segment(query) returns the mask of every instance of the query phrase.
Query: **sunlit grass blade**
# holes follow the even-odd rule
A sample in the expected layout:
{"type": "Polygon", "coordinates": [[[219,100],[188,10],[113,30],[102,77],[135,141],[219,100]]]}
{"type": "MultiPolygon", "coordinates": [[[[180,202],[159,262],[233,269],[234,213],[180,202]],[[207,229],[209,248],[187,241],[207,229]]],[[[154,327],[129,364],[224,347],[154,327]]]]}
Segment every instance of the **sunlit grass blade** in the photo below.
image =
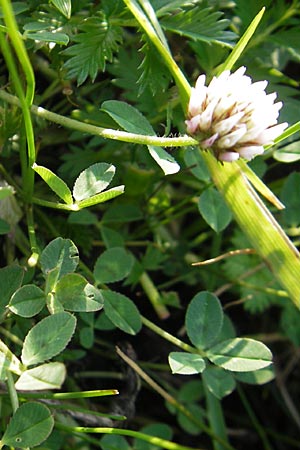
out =
{"type": "Polygon", "coordinates": [[[268,187],[255,173],[243,160],[239,160],[238,164],[247,178],[256,190],[265,198],[278,209],[281,210],[285,208],[284,204],[282,203],[268,187]]]}
{"type": "Polygon", "coordinates": [[[28,393],[24,394],[24,393],[20,394],[20,398],[24,397],[25,398],[35,398],[63,400],[66,399],[74,399],[89,398],[106,396],[117,395],[119,394],[118,390],[114,389],[108,389],[104,390],[93,390],[89,391],[69,392],[46,393],[28,393]]]}
{"type": "Polygon", "coordinates": [[[226,70],[231,70],[234,65],[246,47],[248,43],[254,34],[262,18],[265,11],[265,6],[260,11],[255,17],[243,35],[237,43],[232,51],[226,60],[221,66],[218,71],[218,75],[219,74],[226,70]]]}

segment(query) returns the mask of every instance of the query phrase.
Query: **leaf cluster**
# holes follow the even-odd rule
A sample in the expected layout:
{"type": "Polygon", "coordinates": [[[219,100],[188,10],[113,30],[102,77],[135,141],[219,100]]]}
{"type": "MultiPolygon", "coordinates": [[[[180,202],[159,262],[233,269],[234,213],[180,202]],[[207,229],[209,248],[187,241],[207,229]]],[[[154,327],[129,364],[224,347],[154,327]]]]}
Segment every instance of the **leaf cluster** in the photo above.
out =
{"type": "MultiPolygon", "coordinates": [[[[284,447],[287,435],[295,433],[293,421],[278,401],[280,393],[273,384],[272,353],[277,362],[277,371],[294,366],[299,341],[299,312],[275,281],[272,274],[257,255],[242,253],[249,245],[233,220],[228,206],[214,187],[202,154],[195,148],[167,148],[108,139],[51,123],[41,115],[33,116],[37,162],[32,167],[35,176],[33,198],[29,200],[26,189],[26,135],[19,107],[0,100],[0,172],[0,231],[1,235],[0,304],[1,330],[0,353],[0,379],[6,386],[0,446],[24,448],[38,446],[60,449],[86,445],[87,437],[79,437],[78,429],[53,430],[54,422],[62,427],[72,420],[78,425],[107,426],[115,433],[140,429],[128,440],[122,435],[107,434],[101,439],[89,438],[90,448],[136,450],[160,448],[182,449],[176,441],[190,446],[194,436],[203,432],[213,440],[207,425],[212,423],[209,401],[221,408],[220,400],[233,393],[237,385],[239,394],[251,393],[251,401],[264,409],[257,432],[269,449],[267,428],[277,432],[276,421],[282,422],[286,436],[275,434],[284,447]],[[114,344],[129,340],[133,350],[129,355],[152,387],[138,394],[135,371],[117,360],[114,344]],[[95,388],[93,395],[106,384],[116,386],[122,395],[110,405],[84,399],[84,387],[95,388]],[[120,422],[125,403],[138,411],[126,429],[120,422]],[[140,426],[157,418],[158,394],[151,391],[156,382],[166,401],[159,404],[159,420],[164,423],[140,426]],[[64,385],[70,391],[64,395],[78,395],[80,402],[66,405],[61,392],[52,393],[64,385]],[[34,235],[37,253],[29,259],[34,235]],[[54,402],[34,402],[46,395],[54,402]],[[261,388],[248,390],[247,384],[265,385],[261,388]],[[198,267],[191,264],[199,261],[208,263],[198,267]],[[262,342],[253,337],[262,336],[262,342]]],[[[52,0],[48,2],[28,1],[12,3],[20,32],[34,69],[36,81],[35,103],[64,118],[74,118],[82,124],[140,136],[185,135],[185,115],[167,65],[123,1],[52,0]]],[[[154,14],[166,36],[174,59],[192,83],[203,72],[211,79],[262,5],[261,1],[152,0],[135,2],[153,28],[157,29],[154,14]]],[[[284,104],[281,121],[297,122],[299,113],[298,76],[299,52],[299,2],[264,2],[266,9],[263,21],[238,62],[247,66],[247,73],[255,80],[268,79],[270,92],[275,90],[284,104]]],[[[299,247],[299,136],[292,134],[251,164],[254,171],[265,179],[284,204],[286,209],[274,214],[295,245],[299,247]]],[[[222,408],[231,428],[252,427],[253,414],[237,417],[239,401],[236,394],[222,408]]],[[[16,87],[2,62],[0,73],[1,87],[13,94],[16,87]]],[[[296,374],[291,372],[287,388],[296,399],[299,392],[296,374]]],[[[248,448],[244,438],[232,437],[239,447],[248,448]]],[[[0,33],[8,32],[0,12],[0,33]]],[[[251,412],[251,405],[243,395],[244,406],[251,412]]],[[[202,446],[201,436],[195,446],[202,446]]]]}

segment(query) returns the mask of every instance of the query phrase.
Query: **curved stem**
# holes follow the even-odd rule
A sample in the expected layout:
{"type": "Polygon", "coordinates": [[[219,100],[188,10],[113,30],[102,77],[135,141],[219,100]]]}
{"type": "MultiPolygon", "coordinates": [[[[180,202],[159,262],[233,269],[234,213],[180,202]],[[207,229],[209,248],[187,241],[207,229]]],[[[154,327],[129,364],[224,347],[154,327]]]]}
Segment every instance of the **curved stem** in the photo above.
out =
{"type": "Polygon", "coordinates": [[[56,423],[56,427],[68,433],[85,433],[106,434],[110,434],[126,436],[137,438],[154,445],[161,447],[168,450],[202,450],[199,448],[194,448],[181,445],[170,441],[143,433],[127,429],[114,428],[106,427],[74,427],[65,425],[61,423],[56,423]]]}
{"type": "MultiPolygon", "coordinates": [[[[31,105],[31,112],[37,116],[44,119],[60,125],[61,126],[82,132],[87,133],[109,139],[136,144],[169,147],[178,147],[198,145],[198,141],[186,135],[172,138],[136,134],[112,129],[108,129],[85,123],[54,113],[36,105],[31,105]]],[[[17,97],[0,90],[0,98],[6,102],[20,107],[20,102],[17,97]]]]}

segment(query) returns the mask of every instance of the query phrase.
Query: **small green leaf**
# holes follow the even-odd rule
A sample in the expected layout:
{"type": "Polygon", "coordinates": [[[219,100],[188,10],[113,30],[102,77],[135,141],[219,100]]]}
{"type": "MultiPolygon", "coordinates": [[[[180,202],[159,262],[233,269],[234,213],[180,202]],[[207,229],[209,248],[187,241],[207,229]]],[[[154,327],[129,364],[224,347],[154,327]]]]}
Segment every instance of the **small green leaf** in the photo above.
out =
{"type": "Polygon", "coordinates": [[[78,86],[82,84],[89,75],[94,82],[99,71],[105,72],[106,62],[108,61],[112,62],[114,53],[119,50],[119,46],[122,41],[122,28],[116,24],[111,24],[106,14],[102,11],[98,11],[97,14],[93,14],[92,17],[86,17],[78,23],[76,27],[79,32],[72,37],[75,43],[62,52],[69,58],[62,67],[67,70],[67,79],[76,78],[78,86]]]}
{"type": "Polygon", "coordinates": [[[88,349],[92,348],[94,343],[94,331],[92,327],[89,327],[87,326],[80,329],[80,334],[79,336],[80,340],[80,344],[81,344],[83,348],[88,349]]]}
{"type": "Polygon", "coordinates": [[[179,412],[177,416],[178,423],[182,429],[186,431],[188,433],[195,436],[200,435],[201,431],[200,427],[196,424],[195,425],[195,421],[190,419],[196,419],[198,422],[203,423],[205,422],[205,415],[202,407],[197,404],[193,403],[188,404],[188,409],[191,418],[187,417],[184,413],[179,412]]]}
{"type": "Polygon", "coordinates": [[[30,330],[25,338],[21,358],[22,362],[26,365],[38,364],[55,356],[65,349],[71,339],[76,327],[76,318],[68,312],[59,312],[43,319],[39,322],[30,330]]]}
{"type": "MultiPolygon", "coordinates": [[[[119,125],[128,132],[144,135],[151,135],[155,136],[155,132],[146,117],[134,107],[124,102],[115,100],[111,100],[103,102],[101,109],[111,116],[115,121],[119,125]]],[[[165,175],[177,173],[180,169],[179,165],[172,156],[160,147],[148,146],[149,153],[161,168],[165,174],[165,175]]]]}
{"type": "Polygon", "coordinates": [[[84,276],[74,273],[64,275],[58,282],[55,291],[55,296],[58,301],[63,307],[65,309],[71,311],[81,311],[86,312],[97,311],[102,309],[104,301],[100,291],[92,285],[88,283],[84,276]]]}
{"type": "Polygon", "coordinates": [[[82,210],[84,211],[71,212],[68,218],[68,223],[78,225],[93,225],[97,224],[99,220],[96,214],[95,214],[88,210],[82,210]]]}
{"type": "Polygon", "coordinates": [[[202,376],[203,380],[206,385],[208,389],[213,395],[219,399],[221,399],[226,396],[230,394],[235,388],[236,384],[233,375],[229,372],[219,367],[209,367],[203,372],[202,376]]]}
{"type": "Polygon", "coordinates": [[[300,157],[300,140],[293,142],[292,143],[275,150],[273,153],[273,157],[278,161],[285,163],[290,163],[294,162],[299,161],[300,157]]]}
{"type": "Polygon", "coordinates": [[[243,372],[235,373],[234,376],[237,380],[248,384],[257,385],[261,385],[267,383],[271,381],[275,378],[275,375],[273,367],[269,367],[251,372],[243,372]]]}
{"type": "Polygon", "coordinates": [[[170,352],[168,360],[173,374],[189,375],[198,373],[202,373],[205,368],[205,362],[203,358],[199,355],[190,353],[182,352],[170,352]]]}
{"type": "Polygon", "coordinates": [[[163,171],[165,175],[175,174],[176,173],[180,170],[180,166],[172,156],[162,148],[160,147],[154,146],[150,146],[149,144],[148,149],[150,154],[163,171]]]}
{"type": "Polygon", "coordinates": [[[34,171],[40,175],[41,177],[56,194],[67,204],[72,205],[73,201],[72,195],[70,190],[64,181],[55,174],[49,169],[45,167],[34,164],[32,167],[34,171]]]}
{"type": "Polygon", "coordinates": [[[126,244],[124,238],[120,232],[115,230],[112,228],[105,226],[101,224],[100,228],[101,236],[104,242],[106,248],[115,247],[122,247],[126,244]]]}
{"type": "Polygon", "coordinates": [[[140,331],[142,324],[140,315],[138,310],[133,302],[127,297],[123,295],[113,291],[105,290],[101,290],[102,294],[104,298],[104,309],[107,316],[115,326],[127,333],[134,335],[140,331]]]}
{"type": "Polygon", "coordinates": [[[21,363],[18,358],[14,355],[2,340],[0,338],[0,380],[6,380],[7,376],[7,370],[17,374],[21,374],[21,363]]]}
{"type": "Polygon", "coordinates": [[[56,389],[60,389],[65,379],[66,374],[66,370],[64,364],[57,362],[51,362],[31,369],[25,370],[21,375],[15,384],[16,390],[37,390],[56,389]]]}
{"type": "Polygon", "coordinates": [[[235,338],[236,334],[235,329],[231,320],[225,313],[223,316],[223,323],[220,332],[212,344],[216,344],[223,341],[228,339],[235,338]]]}
{"type": "Polygon", "coordinates": [[[103,252],[96,261],[93,274],[94,272],[95,279],[98,284],[105,283],[109,283],[119,281],[123,279],[128,276],[133,266],[134,260],[132,254],[128,252],[125,248],[121,247],[113,247],[103,252]]]}
{"type": "Polygon", "coordinates": [[[196,378],[189,381],[187,381],[183,384],[181,386],[178,392],[178,396],[176,397],[181,403],[186,404],[197,402],[201,401],[204,397],[204,393],[203,384],[197,376],[196,378]]]}
{"type": "Polygon", "coordinates": [[[76,180],[73,189],[73,195],[77,203],[78,202],[87,199],[103,191],[110,183],[114,176],[115,172],[115,168],[113,165],[106,163],[96,163],[91,166],[80,173],[80,174],[76,180]]]}
{"type": "Polygon", "coordinates": [[[14,194],[14,188],[12,186],[8,185],[3,185],[5,186],[0,186],[0,200],[1,200],[14,194]]]}
{"type": "Polygon", "coordinates": [[[95,329],[103,331],[104,330],[112,330],[116,328],[115,326],[110,320],[107,316],[104,311],[102,313],[98,315],[97,319],[95,320],[94,327],[95,329]]]}
{"type": "Polygon", "coordinates": [[[78,254],[78,250],[74,243],[70,240],[59,237],[52,241],[46,246],[41,255],[40,261],[43,273],[46,275],[54,269],[56,273],[58,279],[63,275],[67,273],[74,272],[78,264],[79,258],[78,254]]]}
{"type": "Polygon", "coordinates": [[[225,202],[222,196],[213,186],[207,189],[200,195],[198,205],[199,211],[203,218],[214,231],[219,232],[225,229],[230,222],[232,218],[232,214],[225,202]]]}
{"type": "Polygon", "coordinates": [[[139,65],[138,69],[140,76],[135,82],[135,85],[139,84],[139,88],[137,92],[138,97],[143,95],[146,91],[151,91],[153,98],[160,98],[164,99],[163,93],[166,92],[170,84],[171,79],[170,72],[167,67],[163,58],[152,43],[147,39],[140,50],[144,54],[144,58],[139,65]]]}
{"type": "Polygon", "coordinates": [[[156,135],[151,125],[144,115],[135,108],[129,104],[121,101],[114,100],[110,100],[104,102],[101,106],[101,110],[104,111],[112,117],[118,125],[122,127],[125,131],[137,134],[146,135],[156,135]]]}
{"type": "Polygon", "coordinates": [[[105,202],[114,198],[124,193],[124,185],[120,185],[120,186],[115,187],[98,194],[90,197],[86,199],[79,201],[77,204],[79,208],[80,209],[93,206],[97,204],[105,202]]]}
{"type": "Polygon", "coordinates": [[[221,305],[217,297],[211,293],[206,291],[204,291],[195,295],[188,307],[186,313],[185,324],[188,336],[192,343],[198,348],[202,349],[207,347],[213,343],[218,336],[222,328],[223,320],[223,313],[221,305]]]}
{"type": "Polygon", "coordinates": [[[246,372],[255,371],[270,366],[272,363],[272,353],[263,343],[249,338],[233,338],[235,339],[230,339],[216,345],[207,351],[207,356],[211,362],[227,370],[238,372],[246,372]]]}
{"type": "Polygon", "coordinates": [[[50,434],[54,425],[54,420],[49,409],[43,404],[35,402],[27,402],[19,407],[11,419],[1,440],[1,444],[15,448],[24,448],[37,446],[45,440],[50,434]]]}
{"type": "MultiPolygon", "coordinates": [[[[173,432],[171,427],[163,423],[151,423],[153,424],[147,425],[140,430],[140,432],[151,436],[170,441],[172,438],[173,432]]],[[[163,448],[158,444],[143,441],[135,437],[134,442],[134,450],[160,450],[163,448]]],[[[173,449],[176,450],[176,445],[173,449]]]]}
{"type": "Polygon", "coordinates": [[[192,147],[188,147],[185,152],[184,155],[184,160],[187,167],[195,177],[201,181],[206,182],[206,183],[210,181],[210,174],[203,157],[201,152],[199,152],[197,148],[192,147]]]}
{"type": "Polygon", "coordinates": [[[281,194],[281,199],[286,207],[282,212],[285,222],[288,226],[295,227],[299,226],[300,222],[300,210],[299,206],[300,188],[300,173],[296,172],[292,172],[287,178],[284,183],[281,194]]]}
{"type": "Polygon", "coordinates": [[[123,436],[113,435],[109,435],[107,434],[102,437],[100,441],[101,449],[102,450],[132,450],[132,447],[131,447],[123,436]]]}
{"type": "Polygon", "coordinates": [[[0,316],[4,313],[7,305],[11,297],[14,293],[21,285],[24,275],[24,271],[21,267],[16,265],[11,265],[13,266],[8,266],[0,269],[0,284],[1,288],[0,303],[0,316]]]}
{"type": "Polygon", "coordinates": [[[68,19],[70,19],[71,15],[71,11],[72,5],[71,0],[50,0],[53,5],[58,9],[60,13],[66,17],[68,19]]]}
{"type": "Polygon", "coordinates": [[[9,223],[4,220],[0,218],[0,235],[4,235],[9,233],[11,228],[9,223]]]}
{"type": "MultiPolygon", "coordinates": [[[[27,3],[22,1],[13,1],[11,7],[12,5],[13,12],[15,16],[20,14],[26,11],[28,11],[29,7],[27,3]]],[[[2,7],[0,7],[0,18],[4,18],[5,16],[2,11],[2,7]]]]}
{"type": "Polygon", "coordinates": [[[122,223],[122,224],[130,222],[138,221],[143,219],[144,215],[140,207],[135,203],[127,203],[123,204],[117,204],[110,207],[103,215],[102,220],[101,219],[102,224],[113,223],[122,223]]]}
{"type": "Polygon", "coordinates": [[[229,24],[228,20],[222,18],[223,13],[217,11],[213,11],[211,7],[206,7],[208,8],[194,6],[194,7],[187,9],[180,8],[176,14],[168,14],[162,21],[162,26],[167,30],[189,38],[196,41],[212,42],[221,44],[223,45],[232,46],[232,42],[236,39],[236,34],[231,31],[226,30],[229,24]]]}
{"type": "Polygon", "coordinates": [[[20,287],[12,296],[8,306],[11,311],[16,314],[22,317],[32,317],[40,312],[46,303],[46,297],[44,293],[38,286],[31,284],[20,287]]]}
{"type": "MultiPolygon", "coordinates": [[[[26,38],[36,41],[45,42],[51,42],[61,45],[67,45],[69,42],[69,37],[67,34],[54,31],[50,31],[42,30],[42,31],[26,33],[26,38]]],[[[34,170],[36,169],[33,166],[34,170]]]]}
{"type": "Polygon", "coordinates": [[[300,321],[300,310],[294,304],[285,305],[281,314],[280,323],[280,328],[283,334],[289,338],[295,347],[300,347],[300,329],[299,325],[300,321]]]}

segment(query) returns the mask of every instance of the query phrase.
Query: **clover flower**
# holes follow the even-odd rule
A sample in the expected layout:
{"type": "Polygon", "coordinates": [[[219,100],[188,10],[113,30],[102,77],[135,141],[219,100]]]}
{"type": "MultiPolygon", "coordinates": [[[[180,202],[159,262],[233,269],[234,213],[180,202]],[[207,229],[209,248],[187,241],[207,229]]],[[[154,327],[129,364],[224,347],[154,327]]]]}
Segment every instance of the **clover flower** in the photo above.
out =
{"type": "Polygon", "coordinates": [[[206,75],[199,76],[191,94],[188,110],[187,131],[198,139],[201,147],[205,149],[211,149],[217,159],[221,161],[233,162],[241,157],[249,161],[257,155],[262,154],[264,150],[263,146],[272,143],[275,138],[281,134],[288,125],[287,123],[277,124],[277,119],[283,102],[274,103],[277,93],[267,94],[265,90],[268,81],[261,81],[253,83],[250,77],[245,75],[246,67],[240,67],[236,72],[232,73],[228,70],[224,71],[221,75],[212,79],[208,86],[205,86],[206,75]]]}

